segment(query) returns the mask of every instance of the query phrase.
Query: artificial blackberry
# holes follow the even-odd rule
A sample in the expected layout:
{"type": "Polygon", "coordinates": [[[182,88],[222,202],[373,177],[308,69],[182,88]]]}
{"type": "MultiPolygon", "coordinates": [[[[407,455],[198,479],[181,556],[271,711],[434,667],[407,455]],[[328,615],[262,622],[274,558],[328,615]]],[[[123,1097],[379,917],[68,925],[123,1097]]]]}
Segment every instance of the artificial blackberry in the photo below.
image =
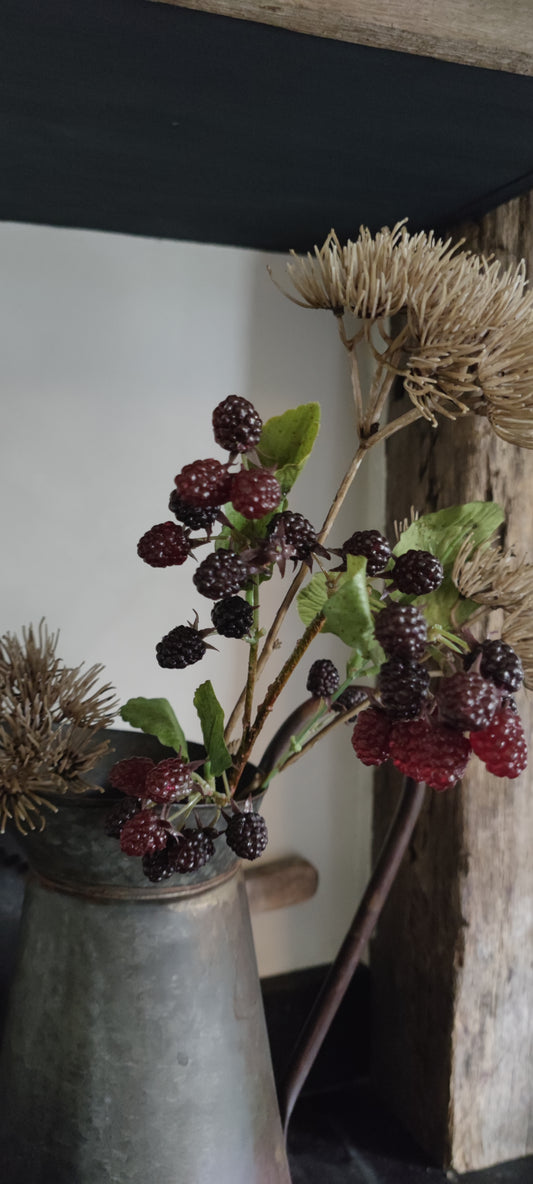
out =
{"type": "Polygon", "coordinates": [[[426,551],[413,549],[406,552],[398,557],[390,574],[393,581],[393,586],[405,594],[416,595],[427,594],[437,589],[442,582],[444,575],[442,564],[434,555],[426,551]]]}
{"type": "Polygon", "coordinates": [[[190,788],[191,767],[185,759],[178,755],[166,759],[158,763],[149,773],[146,780],[146,796],[156,802],[166,803],[188,795],[190,788]]]}
{"type": "Polygon", "coordinates": [[[418,608],[414,606],[395,604],[389,605],[379,612],[375,620],[375,635],[388,657],[399,657],[415,660],[423,655],[427,641],[427,626],[425,618],[418,608]]]}
{"type": "Polygon", "coordinates": [[[393,726],[390,743],[390,754],[396,767],[406,775],[439,791],[453,786],[463,775],[467,766],[471,750],[470,742],[462,733],[443,724],[433,718],[397,723],[393,726]]]}
{"type": "Polygon", "coordinates": [[[267,525],[267,536],[274,541],[279,541],[282,547],[286,549],[286,554],[296,560],[308,562],[315,551],[329,559],[329,552],[318,543],[316,532],[313,526],[302,514],[286,510],[275,515],[267,525]]]}
{"type": "Polygon", "coordinates": [[[281,488],[275,476],[267,471],[259,469],[251,470],[243,469],[233,477],[230,497],[233,507],[248,520],[258,520],[277,508],[282,498],[281,488]]]}
{"type": "Polygon", "coordinates": [[[487,728],[472,733],[470,739],[473,751],[485,763],[487,770],[497,776],[513,779],[519,776],[527,767],[527,746],[521,721],[519,716],[509,703],[498,711],[487,728]]]}
{"type": "Polygon", "coordinates": [[[153,883],[158,883],[165,879],[168,879],[175,871],[172,861],[172,846],[169,842],[163,850],[150,853],[144,855],[142,861],[142,870],[144,875],[153,883]]]}
{"type": "Polygon", "coordinates": [[[254,860],[259,857],[268,844],[268,833],[266,823],[262,816],[253,812],[244,812],[233,815],[228,822],[225,834],[227,844],[239,858],[254,860]]]}
{"type": "Polygon", "coordinates": [[[109,837],[118,838],[125,823],[137,813],[139,809],[139,800],[131,797],[125,797],[122,801],[118,802],[107,815],[105,821],[105,832],[109,837]]]}
{"type": "Polygon", "coordinates": [[[522,662],[511,646],[501,640],[486,640],[481,645],[481,655],[480,672],[485,678],[489,679],[498,687],[510,692],[515,692],[521,686],[524,676],[522,662]]]}
{"type": "Polygon", "coordinates": [[[183,564],[190,553],[190,544],[187,535],[181,526],[168,520],[167,522],[155,525],[141,537],[137,547],[137,553],[144,562],[154,567],[164,567],[183,564]]]}
{"type": "Polygon", "coordinates": [[[208,458],[203,460],[198,460],[185,466],[175,478],[175,484],[179,497],[191,506],[204,508],[218,507],[229,500],[233,477],[228,471],[227,465],[223,465],[218,459],[208,458]]]}
{"type": "Polygon", "coordinates": [[[392,722],[384,712],[374,707],[369,707],[358,715],[352,736],[352,744],[356,754],[363,764],[370,766],[379,766],[389,759],[390,751],[390,738],[392,722]]]}
{"type": "Polygon", "coordinates": [[[215,440],[218,445],[231,453],[244,453],[253,448],[259,441],[263,426],[261,418],[251,403],[241,396],[231,395],[219,404],[213,412],[212,420],[215,440]]]}
{"type": "Polygon", "coordinates": [[[209,533],[218,512],[218,507],[200,507],[192,506],[181,498],[176,488],[171,493],[169,499],[168,507],[178,520],[193,530],[199,530],[204,529],[209,533]]]}
{"type": "Polygon", "coordinates": [[[412,719],[419,715],[428,692],[431,677],[425,667],[405,659],[395,657],[388,660],[381,668],[378,679],[378,687],[380,694],[381,705],[391,719],[412,719]]]}
{"type": "Polygon", "coordinates": [[[138,812],[123,825],[120,835],[120,844],[122,851],[131,856],[141,856],[163,850],[167,845],[169,824],[161,820],[157,813],[149,809],[145,809],[138,812]]]}
{"type": "Polygon", "coordinates": [[[248,575],[248,570],[242,559],[232,551],[219,550],[208,555],[198,566],[193,576],[193,582],[200,593],[205,596],[214,600],[218,600],[233,595],[239,591],[247,581],[248,575]]]}
{"type": "Polygon", "coordinates": [[[349,539],[344,542],[338,553],[342,555],[345,569],[347,555],[361,556],[367,558],[367,574],[371,577],[377,576],[383,572],[391,556],[391,548],[386,538],[379,532],[375,530],[355,531],[349,539]]]}
{"type": "Polygon", "coordinates": [[[146,779],[149,773],[154,767],[153,760],[143,757],[132,757],[117,762],[111,769],[108,780],[111,786],[134,798],[142,798],[145,794],[146,779]]]}
{"type": "Polygon", "coordinates": [[[483,729],[487,727],[499,706],[500,696],[494,685],[480,674],[460,672],[449,677],[439,680],[438,695],[439,717],[449,726],[464,731],[483,729]]]}
{"type": "Polygon", "coordinates": [[[211,612],[211,619],[216,630],[222,636],[241,639],[249,633],[253,625],[254,614],[252,606],[238,596],[232,596],[223,599],[215,604],[211,612]]]}
{"type": "Polygon", "coordinates": [[[156,646],[156,656],[158,664],[163,668],[182,669],[199,661],[205,654],[207,647],[199,631],[191,626],[180,625],[171,630],[156,646]]]}
{"type": "Polygon", "coordinates": [[[184,874],[193,872],[205,865],[214,854],[215,848],[211,836],[204,830],[200,828],[185,828],[176,838],[176,842],[171,851],[169,857],[173,872],[184,874]]]}
{"type": "MultiPolygon", "coordinates": [[[[358,707],[367,699],[368,695],[367,691],[363,687],[347,686],[341,693],[331,704],[331,709],[338,713],[345,712],[358,707]]],[[[351,722],[349,716],[347,722],[351,722]]]]}
{"type": "Polygon", "coordinates": [[[340,678],[339,673],[333,662],[327,659],[318,659],[312,665],[309,671],[306,687],[310,694],[315,698],[328,698],[338,690],[340,683],[340,678]]]}

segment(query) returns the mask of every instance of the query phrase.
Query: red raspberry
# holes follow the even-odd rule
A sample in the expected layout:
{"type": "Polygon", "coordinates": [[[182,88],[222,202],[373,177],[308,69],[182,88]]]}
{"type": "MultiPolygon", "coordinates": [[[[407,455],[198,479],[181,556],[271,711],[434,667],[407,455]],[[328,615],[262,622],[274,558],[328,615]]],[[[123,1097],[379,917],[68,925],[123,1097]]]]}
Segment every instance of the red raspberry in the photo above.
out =
{"type": "Polygon", "coordinates": [[[499,695],[494,685],[479,674],[460,672],[439,681],[438,696],[439,715],[442,721],[451,727],[461,730],[479,730],[487,727],[499,705],[499,695]]]}
{"type": "Polygon", "coordinates": [[[145,796],[145,787],[148,774],[154,767],[154,763],[151,759],[143,757],[132,757],[118,762],[113,767],[109,775],[109,784],[113,787],[132,797],[141,798],[145,796]]]}
{"type": "Polygon", "coordinates": [[[264,470],[247,470],[243,469],[233,477],[231,492],[231,501],[235,509],[249,520],[259,519],[277,508],[282,498],[281,490],[278,482],[274,475],[264,470]]]}
{"type": "Polygon", "coordinates": [[[391,735],[390,752],[394,764],[400,771],[417,781],[425,782],[429,786],[437,790],[443,790],[452,786],[463,776],[469,759],[471,748],[469,741],[462,733],[432,719],[396,723],[393,727],[391,735]]]}
{"type": "Polygon", "coordinates": [[[473,751],[485,763],[487,770],[497,776],[513,779],[519,776],[527,767],[527,747],[521,719],[510,703],[498,711],[487,728],[473,733],[470,738],[473,751]]]}
{"type": "Polygon", "coordinates": [[[390,753],[390,737],[392,725],[391,721],[383,712],[376,708],[370,707],[358,715],[352,736],[352,744],[356,754],[363,764],[370,766],[379,766],[389,759],[390,753]]]}
{"type": "Polygon", "coordinates": [[[163,822],[153,810],[146,809],[140,811],[123,825],[120,835],[120,844],[122,851],[129,855],[140,856],[162,850],[166,847],[168,838],[169,824],[163,822]]]}
{"type": "Polygon", "coordinates": [[[158,763],[151,771],[146,780],[146,795],[152,800],[158,802],[169,802],[188,795],[190,787],[190,768],[187,762],[180,756],[168,758],[158,763]]]}
{"type": "Polygon", "coordinates": [[[186,533],[178,524],[169,521],[154,526],[142,536],[137,547],[137,553],[143,561],[154,567],[163,567],[183,564],[190,553],[190,544],[186,533]]]}
{"type": "Polygon", "coordinates": [[[229,500],[231,487],[233,478],[226,465],[213,458],[206,458],[184,466],[180,473],[175,478],[175,484],[180,498],[191,505],[199,507],[213,507],[221,505],[229,500]]]}

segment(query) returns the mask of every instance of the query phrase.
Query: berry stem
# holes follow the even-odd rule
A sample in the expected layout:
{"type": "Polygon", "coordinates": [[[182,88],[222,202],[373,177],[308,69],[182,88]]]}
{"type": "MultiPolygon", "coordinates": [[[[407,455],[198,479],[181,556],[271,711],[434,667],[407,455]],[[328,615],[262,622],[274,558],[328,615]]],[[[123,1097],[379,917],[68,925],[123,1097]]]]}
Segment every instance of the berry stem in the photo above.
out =
{"type": "Polygon", "coordinates": [[[312,716],[312,723],[317,715],[317,700],[311,696],[300,704],[286,719],[275,734],[266,749],[260,761],[259,766],[264,777],[261,783],[262,788],[266,788],[277,771],[279,763],[289,746],[293,736],[297,737],[304,724],[311,725],[307,722],[312,716]]]}
{"type": "Polygon", "coordinates": [[[245,766],[250,756],[253,747],[277,699],[297,665],[314,639],[322,629],[326,619],[321,611],[312,620],[292,651],[278,675],[268,688],[264,699],[257,711],[254,722],[243,737],[234,761],[234,765],[230,773],[230,782],[234,794],[245,766]]]}
{"type": "Polygon", "coordinates": [[[365,710],[368,706],[368,700],[364,700],[361,704],[356,707],[349,708],[344,712],[336,714],[325,726],[311,736],[306,742],[302,744],[300,750],[292,753],[273,771],[272,776],[277,772],[284,772],[287,767],[302,757],[320,740],[328,733],[341,724],[352,718],[361,711],[365,710]]]}
{"type": "Polygon", "coordinates": [[[422,808],[425,796],[425,785],[408,778],[405,782],[400,802],[367,887],[340,950],[314,1007],[300,1036],[288,1074],[281,1093],[281,1112],[283,1125],[286,1132],[294,1105],[334,1017],[338,1009],[368,941],[372,934],[395,879],[422,808]]]}
{"type": "Polygon", "coordinates": [[[248,734],[251,723],[253,704],[253,699],[257,673],[258,640],[259,608],[259,577],[253,577],[252,597],[252,605],[254,612],[254,634],[249,646],[248,669],[245,698],[242,730],[244,739],[248,734]]]}

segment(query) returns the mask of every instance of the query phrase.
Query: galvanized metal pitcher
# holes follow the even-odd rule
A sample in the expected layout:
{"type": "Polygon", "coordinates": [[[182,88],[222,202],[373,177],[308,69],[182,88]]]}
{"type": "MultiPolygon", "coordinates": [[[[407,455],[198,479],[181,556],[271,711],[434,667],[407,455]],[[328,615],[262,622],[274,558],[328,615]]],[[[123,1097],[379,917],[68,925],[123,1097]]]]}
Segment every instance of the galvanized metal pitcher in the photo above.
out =
{"type": "MultiPolygon", "coordinates": [[[[195,874],[173,878],[166,886],[152,885],[142,876],[138,861],[125,856],[103,828],[111,799],[92,794],[62,801],[41,835],[30,835],[24,843],[32,871],[26,891],[19,963],[13,986],[0,1069],[1,1106],[0,1163],[5,1184],[146,1184],[150,1180],[171,1184],[290,1184],[274,1085],[244,884],[238,860],[221,840],[214,858],[195,874]]],[[[149,737],[115,731],[108,766],[131,753],[160,757],[168,753],[149,737]]],[[[95,780],[105,783],[105,761],[95,772],[95,780]]]]}

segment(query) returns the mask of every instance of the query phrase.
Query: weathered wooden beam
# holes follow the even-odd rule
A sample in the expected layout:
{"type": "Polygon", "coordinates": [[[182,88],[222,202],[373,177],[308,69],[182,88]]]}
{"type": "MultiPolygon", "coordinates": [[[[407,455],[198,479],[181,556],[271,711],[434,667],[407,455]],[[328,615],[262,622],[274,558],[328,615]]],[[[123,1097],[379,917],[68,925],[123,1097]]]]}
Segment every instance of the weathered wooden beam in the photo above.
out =
{"type": "Polygon", "coordinates": [[[441,0],[437,3],[425,0],[256,0],[155,0],[167,4],[280,27],[306,34],[455,62],[462,64],[528,75],[533,74],[533,25],[529,0],[499,0],[488,5],[485,0],[441,0]]]}
{"type": "MultiPolygon", "coordinates": [[[[461,1171],[476,1169],[533,1152],[533,770],[511,783],[494,778],[473,760],[460,788],[440,795],[430,794],[409,853],[379,927],[372,951],[375,1010],[374,1076],[379,1087],[418,1140],[436,1159],[461,1171]]],[[[533,555],[533,454],[500,441],[480,417],[451,424],[443,420],[436,431],[422,421],[392,440],[388,449],[388,527],[415,507],[427,511],[474,499],[495,500],[504,506],[507,516],[506,543],[515,542],[519,551],[533,555]]],[[[524,256],[533,275],[533,193],[500,207],[477,224],[460,228],[470,245],[507,263],[524,256]]],[[[394,777],[379,778],[375,805],[374,838],[378,847],[398,792],[394,777]]],[[[532,741],[532,712],[524,694],[519,707],[532,741]]]]}

